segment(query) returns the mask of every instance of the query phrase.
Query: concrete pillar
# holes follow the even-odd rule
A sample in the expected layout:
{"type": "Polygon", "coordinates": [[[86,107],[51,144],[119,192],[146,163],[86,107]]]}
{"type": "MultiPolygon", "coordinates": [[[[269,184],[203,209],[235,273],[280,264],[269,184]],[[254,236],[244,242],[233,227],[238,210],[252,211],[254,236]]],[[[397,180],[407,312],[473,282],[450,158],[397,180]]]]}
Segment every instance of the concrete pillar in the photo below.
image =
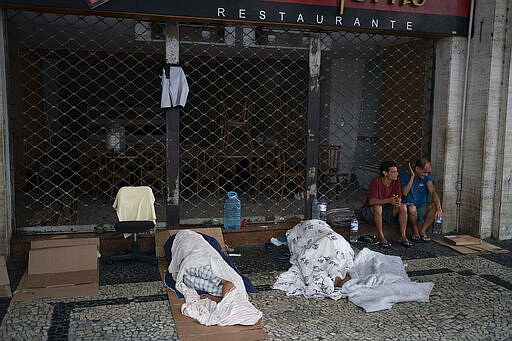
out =
{"type": "Polygon", "coordinates": [[[502,240],[512,238],[512,135],[512,31],[506,27],[510,28],[510,23],[512,23],[512,0],[508,0],[506,7],[507,11],[504,14],[508,15],[504,22],[505,27],[500,28],[504,35],[503,72],[499,111],[500,119],[501,137],[499,145],[499,154],[501,157],[498,161],[498,176],[496,196],[499,202],[493,211],[497,213],[493,221],[492,235],[496,238],[502,240]]]}
{"type": "Polygon", "coordinates": [[[0,11],[0,255],[4,255],[8,256],[10,252],[10,241],[13,229],[12,226],[12,190],[10,165],[8,122],[7,89],[6,60],[7,56],[5,48],[6,47],[5,16],[5,11],[0,11]]]}
{"type": "Polygon", "coordinates": [[[457,188],[458,161],[460,157],[460,144],[464,79],[465,75],[465,65],[467,41],[465,37],[450,37],[436,41],[435,84],[434,90],[431,162],[433,167],[433,174],[438,191],[442,194],[442,203],[444,215],[443,232],[456,230],[457,188]]]}
{"type": "Polygon", "coordinates": [[[510,238],[510,227],[512,220],[512,214],[501,210],[502,203],[510,205],[510,194],[503,191],[508,183],[511,173],[505,174],[504,170],[510,170],[510,158],[505,156],[511,142],[506,133],[511,130],[507,125],[507,119],[510,115],[510,109],[506,109],[510,94],[508,82],[510,78],[510,45],[506,46],[507,33],[507,6],[510,7],[511,0],[488,0],[475,2],[475,22],[469,54],[468,82],[466,108],[466,117],[463,128],[464,135],[462,152],[459,156],[462,163],[462,172],[459,174],[462,186],[460,201],[459,231],[486,238],[491,236],[502,239],[510,238]]]}

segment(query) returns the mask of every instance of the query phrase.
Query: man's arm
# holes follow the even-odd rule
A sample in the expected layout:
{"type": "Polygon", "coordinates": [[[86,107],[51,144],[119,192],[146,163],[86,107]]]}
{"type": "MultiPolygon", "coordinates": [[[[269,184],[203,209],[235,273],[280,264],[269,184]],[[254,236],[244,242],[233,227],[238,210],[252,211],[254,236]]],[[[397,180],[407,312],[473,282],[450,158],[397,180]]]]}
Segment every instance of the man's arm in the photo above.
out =
{"type": "Polygon", "coordinates": [[[404,184],[401,188],[402,194],[403,196],[407,196],[412,186],[414,180],[415,174],[413,170],[412,169],[410,162],[408,164],[408,171],[409,177],[408,182],[404,184]]]}
{"type": "Polygon", "coordinates": [[[391,197],[383,199],[375,198],[370,198],[369,200],[369,204],[370,206],[379,205],[383,205],[390,204],[397,207],[400,206],[401,202],[401,198],[400,187],[398,180],[396,183],[395,189],[395,193],[393,193],[391,197]]]}
{"type": "Polygon", "coordinates": [[[395,203],[395,198],[393,195],[392,197],[384,199],[373,198],[369,198],[369,202],[368,200],[370,206],[379,205],[383,205],[390,204],[394,205],[395,203]]]}
{"type": "Polygon", "coordinates": [[[427,182],[427,188],[432,197],[436,210],[436,217],[438,217],[442,216],[442,209],[440,199],[438,194],[433,183],[431,180],[427,182]]]}

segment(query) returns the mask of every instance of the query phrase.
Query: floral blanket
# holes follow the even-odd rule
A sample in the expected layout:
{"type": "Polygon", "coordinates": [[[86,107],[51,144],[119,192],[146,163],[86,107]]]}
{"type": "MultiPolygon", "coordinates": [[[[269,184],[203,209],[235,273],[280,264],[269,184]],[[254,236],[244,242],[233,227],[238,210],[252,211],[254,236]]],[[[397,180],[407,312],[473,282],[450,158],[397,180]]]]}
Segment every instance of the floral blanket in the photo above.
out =
{"type": "Polygon", "coordinates": [[[303,295],[307,298],[321,298],[328,297],[336,300],[342,297],[341,288],[333,286],[336,277],[344,278],[353,264],[354,253],[349,243],[340,235],[333,231],[326,222],[319,220],[309,220],[298,224],[286,233],[287,240],[291,256],[290,260],[291,266],[289,270],[279,275],[272,288],[285,291],[289,295],[303,295]]]}

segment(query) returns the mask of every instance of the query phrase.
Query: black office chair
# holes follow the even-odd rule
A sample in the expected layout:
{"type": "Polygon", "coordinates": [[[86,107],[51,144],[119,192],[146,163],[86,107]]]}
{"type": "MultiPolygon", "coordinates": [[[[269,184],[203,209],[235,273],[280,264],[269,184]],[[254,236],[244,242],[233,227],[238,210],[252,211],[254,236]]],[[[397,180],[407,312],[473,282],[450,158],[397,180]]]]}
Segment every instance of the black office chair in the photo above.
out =
{"type": "Polygon", "coordinates": [[[139,251],[138,236],[141,233],[146,233],[154,229],[156,224],[156,218],[154,210],[154,196],[150,187],[144,186],[133,187],[125,186],[120,189],[117,195],[113,206],[116,210],[120,221],[114,224],[115,235],[127,234],[131,234],[133,239],[131,250],[122,255],[112,255],[108,257],[108,262],[112,263],[113,261],[124,260],[142,261],[157,264],[157,258],[153,255],[143,253],[139,251]]]}
{"type": "Polygon", "coordinates": [[[124,254],[116,255],[111,255],[109,258],[109,263],[112,263],[114,261],[125,260],[142,261],[147,262],[152,264],[156,264],[157,260],[156,256],[143,253],[139,252],[138,237],[138,233],[145,233],[155,228],[155,224],[151,221],[144,221],[126,221],[118,222],[114,224],[114,229],[116,230],[116,234],[121,234],[128,233],[133,234],[132,246],[130,251],[124,254]]]}

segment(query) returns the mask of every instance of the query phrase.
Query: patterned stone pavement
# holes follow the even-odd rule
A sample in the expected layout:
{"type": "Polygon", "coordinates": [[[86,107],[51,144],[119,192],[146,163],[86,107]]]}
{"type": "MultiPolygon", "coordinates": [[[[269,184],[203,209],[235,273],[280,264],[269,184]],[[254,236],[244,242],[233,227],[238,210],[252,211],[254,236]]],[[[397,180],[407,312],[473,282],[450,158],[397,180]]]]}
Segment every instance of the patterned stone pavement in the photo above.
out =
{"type": "MultiPolygon", "coordinates": [[[[269,289],[277,275],[288,268],[289,262],[281,259],[288,252],[285,246],[259,245],[236,247],[234,252],[242,254],[233,258],[242,273],[246,274],[260,290],[259,294],[251,295],[251,302],[264,313],[263,326],[270,340],[502,340],[512,340],[512,253],[463,256],[450,249],[432,242],[427,244],[418,244],[409,250],[395,245],[390,251],[368,246],[380,252],[399,255],[404,261],[411,280],[420,282],[431,281],[436,283],[429,303],[414,302],[395,304],[391,310],[368,313],[344,299],[334,301],[329,299],[317,300],[286,296],[283,292],[269,289]]],[[[0,340],[178,340],[174,322],[170,311],[164,286],[160,279],[156,266],[140,263],[120,262],[110,265],[102,263],[100,267],[100,291],[97,297],[66,299],[47,299],[28,302],[12,302],[8,299],[0,299],[0,340]]],[[[23,270],[23,264],[9,261],[8,266],[12,285],[16,285],[23,270]]],[[[512,251],[512,241],[489,241],[512,251]]],[[[369,245],[358,244],[359,249],[369,245]]]]}

